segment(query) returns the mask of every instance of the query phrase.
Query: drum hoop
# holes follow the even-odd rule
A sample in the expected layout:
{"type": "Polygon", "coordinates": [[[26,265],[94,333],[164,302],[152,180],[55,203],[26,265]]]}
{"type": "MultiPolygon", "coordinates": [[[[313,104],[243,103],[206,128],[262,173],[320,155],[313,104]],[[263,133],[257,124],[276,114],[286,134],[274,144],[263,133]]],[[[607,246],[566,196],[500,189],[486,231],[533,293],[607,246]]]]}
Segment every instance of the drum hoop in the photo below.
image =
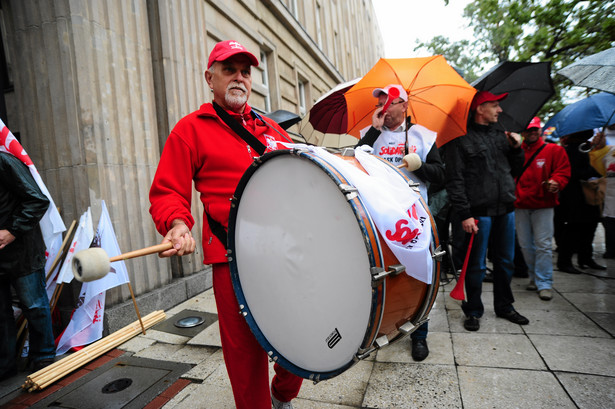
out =
{"type": "MultiPolygon", "coordinates": [[[[334,370],[325,372],[316,372],[307,370],[298,366],[281,355],[267,339],[259,327],[251,312],[240,284],[239,272],[237,267],[236,256],[233,252],[235,248],[235,236],[231,233],[235,231],[240,200],[249,180],[263,163],[275,157],[282,155],[294,155],[313,162],[323,170],[338,186],[350,183],[330,163],[304,150],[292,149],[271,151],[255,159],[253,163],[243,174],[231,199],[231,205],[229,214],[227,243],[229,266],[233,288],[239,305],[240,311],[257,341],[266,352],[270,359],[296,375],[316,382],[332,378],[344,372],[359,360],[355,357],[371,346],[374,340],[370,333],[377,334],[384,312],[384,307],[379,308],[379,300],[384,299],[384,281],[373,288],[370,312],[368,323],[360,349],[349,362],[334,370]]],[[[380,267],[384,265],[384,261],[375,225],[359,195],[350,200],[346,200],[354,214],[362,233],[371,267],[380,267]],[[363,215],[367,220],[367,226],[358,210],[363,210],[363,215]],[[375,257],[377,252],[379,257],[375,257]]]]}

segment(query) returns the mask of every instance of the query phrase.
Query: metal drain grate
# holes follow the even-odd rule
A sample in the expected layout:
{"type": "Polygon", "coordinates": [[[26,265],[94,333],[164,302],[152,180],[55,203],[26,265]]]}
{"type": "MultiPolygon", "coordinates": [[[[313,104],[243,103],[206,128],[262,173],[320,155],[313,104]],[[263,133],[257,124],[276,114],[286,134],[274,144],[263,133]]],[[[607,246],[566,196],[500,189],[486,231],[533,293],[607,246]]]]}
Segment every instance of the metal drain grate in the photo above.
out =
{"type": "Polygon", "coordinates": [[[165,332],[192,338],[209,326],[218,320],[217,314],[198,311],[186,309],[181,311],[173,316],[151,328],[152,329],[165,332]],[[182,323],[186,324],[182,328],[177,324],[182,325],[182,323]]]}

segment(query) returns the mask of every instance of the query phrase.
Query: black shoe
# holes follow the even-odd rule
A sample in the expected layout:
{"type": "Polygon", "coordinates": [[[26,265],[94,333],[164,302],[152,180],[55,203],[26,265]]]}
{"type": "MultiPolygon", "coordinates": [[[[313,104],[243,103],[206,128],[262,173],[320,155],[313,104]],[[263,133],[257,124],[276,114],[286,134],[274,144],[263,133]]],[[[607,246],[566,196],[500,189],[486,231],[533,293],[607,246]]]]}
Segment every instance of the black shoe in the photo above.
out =
{"type": "Polygon", "coordinates": [[[412,350],[411,354],[414,361],[423,361],[429,354],[429,350],[427,344],[426,339],[412,339],[412,350]]]}
{"type": "Polygon", "coordinates": [[[571,265],[567,266],[558,266],[558,270],[565,273],[574,274],[580,274],[584,273],[580,270],[571,265]]]}
{"type": "Polygon", "coordinates": [[[489,272],[487,272],[484,277],[483,282],[493,283],[493,274],[489,272]]]}
{"type": "Polygon", "coordinates": [[[1,374],[0,377],[0,382],[13,377],[17,375],[18,373],[17,369],[16,368],[12,368],[7,371],[1,374]]]}
{"type": "Polygon", "coordinates": [[[513,323],[521,325],[525,325],[529,324],[529,320],[525,317],[521,315],[515,310],[514,309],[506,313],[496,313],[496,316],[502,318],[506,319],[513,323]]]}
{"type": "Polygon", "coordinates": [[[474,316],[468,316],[464,322],[464,328],[469,331],[478,331],[480,327],[480,322],[478,318],[474,316]]]}
{"type": "Polygon", "coordinates": [[[606,270],[606,267],[598,264],[592,259],[587,262],[584,263],[580,262],[579,265],[580,268],[588,268],[596,270],[606,270]]]}
{"type": "Polygon", "coordinates": [[[31,366],[30,367],[31,373],[36,372],[54,363],[54,358],[47,358],[32,362],[31,366]]]}

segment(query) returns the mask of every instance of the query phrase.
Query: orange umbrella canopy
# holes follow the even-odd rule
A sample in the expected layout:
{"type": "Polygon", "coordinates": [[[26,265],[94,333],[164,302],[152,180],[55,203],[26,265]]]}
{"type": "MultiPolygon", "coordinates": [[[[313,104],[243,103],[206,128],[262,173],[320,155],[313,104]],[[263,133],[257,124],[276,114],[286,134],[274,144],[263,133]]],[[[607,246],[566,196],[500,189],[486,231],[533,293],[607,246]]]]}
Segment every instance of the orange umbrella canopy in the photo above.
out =
{"type": "Polygon", "coordinates": [[[476,90],[463,79],[447,62],[442,55],[428,57],[395,59],[380,59],[364,77],[344,94],[346,100],[348,115],[347,133],[359,138],[360,130],[371,125],[375,104],[372,90],[391,84],[397,84],[402,86],[408,94],[408,115],[413,123],[422,125],[431,130],[437,132],[436,146],[441,146],[451,140],[466,133],[466,127],[470,105],[476,90]]]}

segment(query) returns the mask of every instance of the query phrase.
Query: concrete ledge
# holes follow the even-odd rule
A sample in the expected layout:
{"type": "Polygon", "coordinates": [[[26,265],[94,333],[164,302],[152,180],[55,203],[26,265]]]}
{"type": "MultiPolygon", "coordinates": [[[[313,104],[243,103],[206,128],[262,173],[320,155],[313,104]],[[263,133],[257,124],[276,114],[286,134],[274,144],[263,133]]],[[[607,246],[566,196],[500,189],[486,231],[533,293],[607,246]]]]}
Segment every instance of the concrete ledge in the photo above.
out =
{"type": "MultiPolygon", "coordinates": [[[[175,280],[167,285],[137,297],[136,302],[142,317],[156,310],[167,310],[211,288],[213,284],[211,266],[206,266],[204,270],[187,277],[175,280]]],[[[137,320],[138,318],[133,306],[132,298],[122,303],[106,309],[105,311],[103,336],[110,334],[137,320]]]]}

